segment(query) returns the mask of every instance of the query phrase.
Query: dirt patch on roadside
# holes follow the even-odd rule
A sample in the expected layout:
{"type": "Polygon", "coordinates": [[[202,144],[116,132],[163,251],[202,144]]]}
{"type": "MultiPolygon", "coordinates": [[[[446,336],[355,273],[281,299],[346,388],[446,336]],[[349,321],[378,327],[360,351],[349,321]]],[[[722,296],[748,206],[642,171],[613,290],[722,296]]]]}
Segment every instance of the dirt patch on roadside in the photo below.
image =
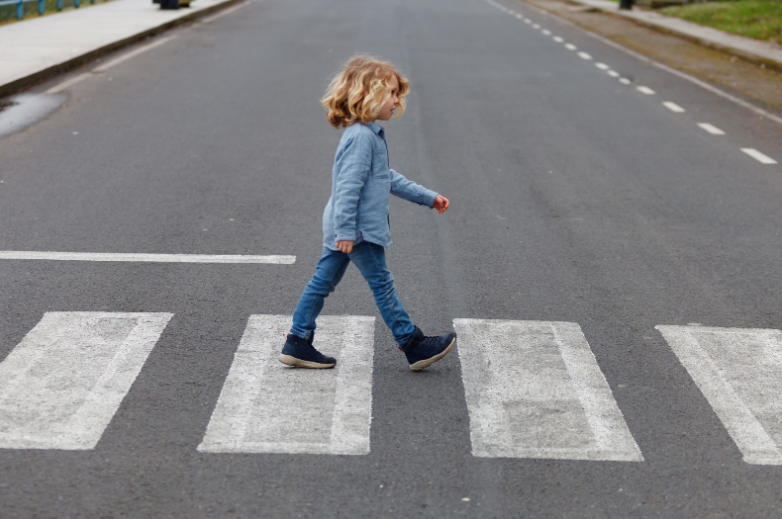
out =
{"type": "Polygon", "coordinates": [[[761,68],[760,66],[672,35],[664,34],[621,17],[597,11],[586,10],[559,0],[519,0],[554,14],[579,26],[616,42],[630,49],[671,67],[712,83],[760,101],[772,107],[782,110],[782,74],[773,70],[761,68]]]}

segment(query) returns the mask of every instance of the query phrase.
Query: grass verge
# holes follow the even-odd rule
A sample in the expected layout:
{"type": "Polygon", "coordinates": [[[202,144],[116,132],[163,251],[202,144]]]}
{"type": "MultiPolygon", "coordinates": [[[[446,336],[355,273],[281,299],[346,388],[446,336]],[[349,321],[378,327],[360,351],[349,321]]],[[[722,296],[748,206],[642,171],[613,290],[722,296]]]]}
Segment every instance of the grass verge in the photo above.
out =
{"type": "Polygon", "coordinates": [[[696,23],[743,36],[775,43],[782,43],[782,2],[778,0],[721,0],[664,8],[659,11],[665,15],[677,17],[696,23]]]}

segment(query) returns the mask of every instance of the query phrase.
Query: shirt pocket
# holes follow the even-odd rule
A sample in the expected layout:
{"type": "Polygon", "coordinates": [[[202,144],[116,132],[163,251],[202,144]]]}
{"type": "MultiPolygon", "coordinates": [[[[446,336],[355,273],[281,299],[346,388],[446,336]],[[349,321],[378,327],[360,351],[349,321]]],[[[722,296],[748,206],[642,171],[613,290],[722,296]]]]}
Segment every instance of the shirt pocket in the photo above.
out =
{"type": "Polygon", "coordinates": [[[386,149],[381,147],[375,146],[373,150],[372,165],[373,175],[376,179],[390,182],[390,171],[386,149]]]}

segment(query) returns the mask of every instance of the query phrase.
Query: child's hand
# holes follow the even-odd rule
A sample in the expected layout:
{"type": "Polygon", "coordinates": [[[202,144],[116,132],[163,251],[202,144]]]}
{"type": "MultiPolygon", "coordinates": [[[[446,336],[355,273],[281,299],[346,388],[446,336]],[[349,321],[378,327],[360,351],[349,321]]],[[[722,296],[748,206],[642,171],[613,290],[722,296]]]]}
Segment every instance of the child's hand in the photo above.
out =
{"type": "Polygon", "coordinates": [[[444,213],[449,207],[449,200],[441,195],[438,194],[435,199],[434,203],[432,207],[437,210],[440,214],[444,213]]]}
{"type": "Polygon", "coordinates": [[[352,252],[354,241],[337,241],[336,246],[340,251],[344,253],[349,254],[352,252]]]}

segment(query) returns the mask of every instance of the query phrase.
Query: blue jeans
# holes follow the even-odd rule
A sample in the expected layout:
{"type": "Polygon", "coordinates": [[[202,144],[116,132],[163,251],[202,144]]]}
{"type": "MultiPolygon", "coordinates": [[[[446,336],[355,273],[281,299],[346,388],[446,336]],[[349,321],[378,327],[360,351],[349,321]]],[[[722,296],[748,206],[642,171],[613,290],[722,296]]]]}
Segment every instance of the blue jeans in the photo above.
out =
{"type": "Polygon", "coordinates": [[[372,290],[376,304],[386,324],[390,328],[397,343],[403,345],[409,340],[415,329],[409,317],[397,295],[393,276],[386,266],[384,247],[370,242],[362,241],[355,245],[350,255],[324,247],[323,254],[317,265],[317,271],[306,287],[300,299],[293,317],[293,325],[289,333],[309,340],[316,328],[316,320],[323,307],[325,298],[334,291],[351,261],[356,265],[372,290]]]}

